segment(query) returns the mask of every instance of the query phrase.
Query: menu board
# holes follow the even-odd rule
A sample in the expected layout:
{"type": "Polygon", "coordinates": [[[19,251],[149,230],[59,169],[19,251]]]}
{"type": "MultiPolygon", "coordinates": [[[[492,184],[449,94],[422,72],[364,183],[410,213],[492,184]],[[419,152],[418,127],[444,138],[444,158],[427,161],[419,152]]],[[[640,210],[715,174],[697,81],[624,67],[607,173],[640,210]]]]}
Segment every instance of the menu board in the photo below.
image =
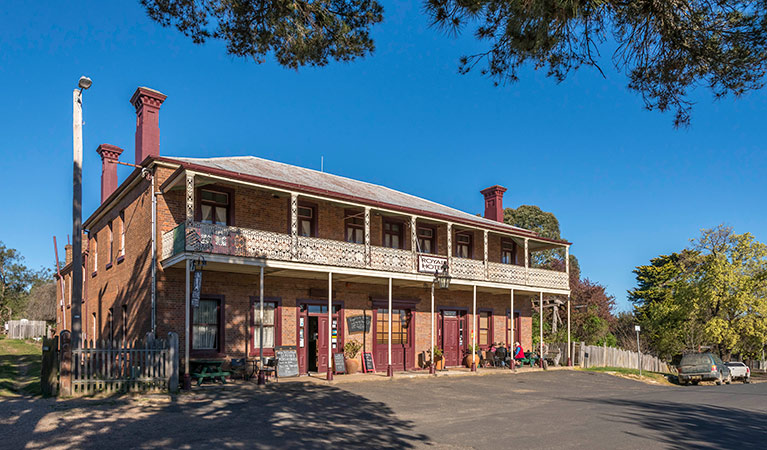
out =
{"type": "Polygon", "coordinates": [[[371,372],[375,372],[375,366],[373,356],[371,352],[364,352],[363,355],[363,371],[364,373],[371,372]]]}
{"type": "Polygon", "coordinates": [[[333,353],[334,370],[335,374],[342,374],[346,373],[345,366],[345,361],[343,353],[333,353]]]}
{"type": "Polygon", "coordinates": [[[294,377],[299,375],[299,368],[298,364],[297,353],[295,349],[289,350],[275,350],[275,357],[278,358],[277,371],[278,377],[294,377]]]}
{"type": "Polygon", "coordinates": [[[371,317],[366,315],[360,315],[356,316],[350,316],[346,318],[347,322],[347,330],[349,333],[366,332],[370,332],[371,317]]]}

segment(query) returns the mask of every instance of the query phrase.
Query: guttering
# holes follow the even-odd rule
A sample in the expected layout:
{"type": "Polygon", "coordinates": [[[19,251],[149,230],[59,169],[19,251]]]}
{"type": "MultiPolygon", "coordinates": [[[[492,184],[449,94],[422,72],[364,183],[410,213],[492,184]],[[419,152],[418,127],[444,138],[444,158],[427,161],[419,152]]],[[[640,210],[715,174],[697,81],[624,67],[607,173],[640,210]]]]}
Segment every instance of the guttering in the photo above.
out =
{"type": "Polygon", "coordinates": [[[324,196],[331,198],[382,208],[411,215],[417,215],[427,218],[432,218],[482,229],[489,229],[508,234],[515,234],[532,239],[564,245],[571,245],[571,242],[541,237],[529,230],[521,230],[485,223],[479,223],[443,214],[426,212],[417,209],[399,206],[355,196],[288,182],[280,181],[238,172],[234,172],[160,156],[151,158],[156,161],[179,165],[185,169],[202,173],[206,173],[284,189],[291,191],[295,191],[324,196]]]}

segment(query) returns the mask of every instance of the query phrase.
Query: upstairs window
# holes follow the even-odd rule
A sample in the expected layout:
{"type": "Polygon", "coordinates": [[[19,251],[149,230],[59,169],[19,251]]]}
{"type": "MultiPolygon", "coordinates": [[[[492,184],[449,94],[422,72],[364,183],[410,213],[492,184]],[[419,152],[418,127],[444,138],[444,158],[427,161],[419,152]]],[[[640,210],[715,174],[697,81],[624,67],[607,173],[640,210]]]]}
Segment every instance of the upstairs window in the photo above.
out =
{"type": "Polygon", "coordinates": [[[420,252],[432,254],[435,253],[435,247],[434,242],[435,234],[434,229],[426,227],[418,227],[417,232],[418,243],[420,252]]]}
{"type": "Polygon", "coordinates": [[[455,256],[461,258],[471,258],[472,252],[472,235],[468,233],[457,233],[455,237],[456,237],[456,241],[455,256]]]}
{"type": "Polygon", "coordinates": [[[113,221],[108,222],[108,240],[109,244],[108,251],[108,257],[107,266],[111,265],[113,261],[113,251],[114,247],[113,230],[113,221]]]}
{"type": "Polygon", "coordinates": [[[346,219],[346,241],[351,243],[364,244],[364,218],[357,216],[353,216],[346,219]]]}
{"type": "Polygon", "coordinates": [[[297,220],[298,224],[298,235],[300,236],[311,237],[316,236],[316,219],[315,208],[308,206],[303,206],[299,205],[297,209],[298,216],[297,220]]]}
{"type": "Polygon", "coordinates": [[[402,243],[403,239],[402,237],[403,227],[401,223],[395,222],[390,222],[384,221],[383,228],[383,239],[384,237],[383,246],[390,248],[398,249],[402,248],[402,243]]]}
{"type": "Polygon", "coordinates": [[[209,224],[228,225],[230,198],[228,193],[204,189],[201,189],[201,222],[209,224]]]}
{"type": "Polygon", "coordinates": [[[126,227],[125,222],[125,210],[121,211],[119,216],[120,218],[120,230],[119,253],[120,257],[125,255],[125,231],[126,227]]]}
{"type": "Polygon", "coordinates": [[[95,273],[97,272],[98,262],[98,240],[97,233],[94,233],[93,242],[93,272],[95,273]]]}
{"type": "Polygon", "coordinates": [[[506,264],[516,264],[515,255],[516,246],[514,242],[510,240],[501,240],[501,263],[506,264]]]}

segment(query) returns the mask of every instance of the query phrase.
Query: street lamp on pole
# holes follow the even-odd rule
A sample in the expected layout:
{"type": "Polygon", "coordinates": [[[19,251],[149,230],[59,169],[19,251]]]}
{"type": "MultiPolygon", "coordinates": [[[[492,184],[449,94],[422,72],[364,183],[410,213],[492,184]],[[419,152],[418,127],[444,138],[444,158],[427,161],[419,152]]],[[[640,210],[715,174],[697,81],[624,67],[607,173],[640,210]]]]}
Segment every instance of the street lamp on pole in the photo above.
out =
{"type": "Polygon", "coordinates": [[[92,83],[90,78],[83,76],[78,80],[78,88],[73,90],[73,243],[72,254],[73,258],[72,277],[71,322],[72,327],[71,338],[74,346],[81,346],[81,336],[82,324],[81,311],[83,280],[82,255],[82,147],[82,92],[91,87],[92,83]]]}
{"type": "Polygon", "coordinates": [[[430,363],[429,368],[430,374],[435,374],[435,353],[434,330],[434,291],[435,285],[438,285],[440,289],[448,289],[451,280],[447,263],[445,260],[440,270],[435,271],[435,277],[431,285],[431,316],[430,339],[430,363]]]}

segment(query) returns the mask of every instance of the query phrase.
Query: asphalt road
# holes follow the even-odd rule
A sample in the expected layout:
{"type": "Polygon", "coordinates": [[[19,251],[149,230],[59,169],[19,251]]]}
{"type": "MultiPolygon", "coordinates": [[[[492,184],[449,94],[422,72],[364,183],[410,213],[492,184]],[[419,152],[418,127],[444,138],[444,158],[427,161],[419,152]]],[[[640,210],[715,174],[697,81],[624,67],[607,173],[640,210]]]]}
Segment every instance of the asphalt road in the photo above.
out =
{"type": "Polygon", "coordinates": [[[767,448],[767,383],[723,386],[652,386],[603,374],[572,371],[552,371],[534,373],[385,381],[328,385],[297,383],[272,384],[263,390],[250,385],[213,386],[166,402],[120,398],[95,401],[67,400],[0,399],[0,449],[33,448],[325,448],[329,447],[406,448],[599,448],[622,449],[655,448],[767,448]]]}

